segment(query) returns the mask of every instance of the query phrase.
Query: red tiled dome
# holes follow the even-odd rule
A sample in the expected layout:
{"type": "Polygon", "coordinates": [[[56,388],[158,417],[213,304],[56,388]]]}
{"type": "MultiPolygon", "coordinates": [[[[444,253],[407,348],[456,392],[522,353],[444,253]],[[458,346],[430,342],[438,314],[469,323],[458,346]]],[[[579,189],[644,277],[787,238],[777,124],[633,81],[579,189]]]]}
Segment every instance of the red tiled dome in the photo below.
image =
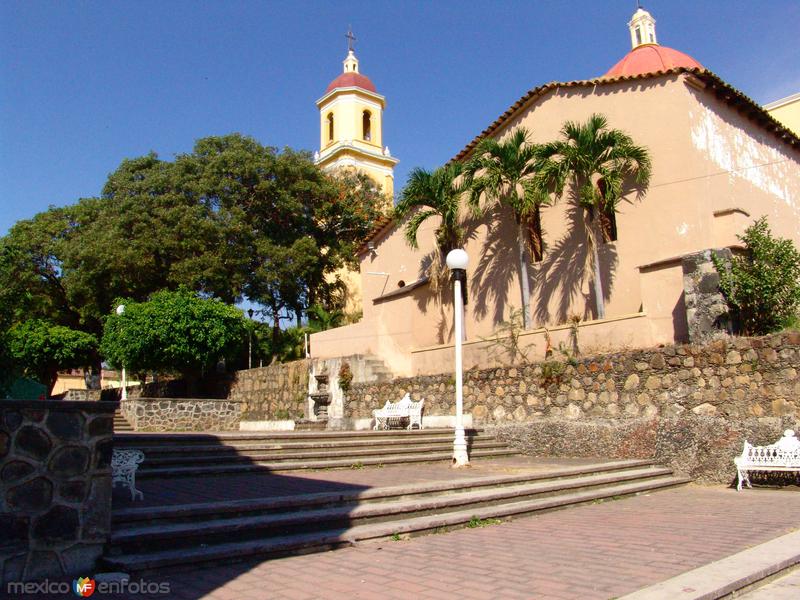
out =
{"type": "Polygon", "coordinates": [[[374,85],[369,78],[359,73],[351,72],[347,72],[341,74],[330,83],[326,90],[326,94],[337,88],[358,87],[374,93],[378,93],[374,85]]]}
{"type": "Polygon", "coordinates": [[[667,70],[679,67],[705,69],[700,63],[690,56],[684,53],[668,47],[654,44],[639,46],[631,51],[609,70],[603,77],[633,76],[667,70]]]}

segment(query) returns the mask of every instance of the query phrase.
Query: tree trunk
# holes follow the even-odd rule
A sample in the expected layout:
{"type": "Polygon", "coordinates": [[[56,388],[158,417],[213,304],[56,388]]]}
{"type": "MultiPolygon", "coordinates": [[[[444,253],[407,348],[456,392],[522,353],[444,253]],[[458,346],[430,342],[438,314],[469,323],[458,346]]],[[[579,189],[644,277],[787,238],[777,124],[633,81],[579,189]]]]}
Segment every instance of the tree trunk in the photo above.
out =
{"type": "Polygon", "coordinates": [[[530,303],[530,292],[527,263],[525,253],[525,224],[520,220],[518,228],[518,245],[520,274],[519,272],[522,297],[523,326],[526,331],[531,328],[530,303]]]}
{"type": "Polygon", "coordinates": [[[534,262],[540,262],[543,258],[543,240],[541,224],[541,213],[539,205],[535,206],[532,218],[528,221],[526,221],[526,226],[528,230],[532,253],[534,262]]]}
{"type": "Polygon", "coordinates": [[[183,376],[187,398],[199,398],[199,385],[200,375],[195,371],[185,371],[183,376]]]}
{"type": "Polygon", "coordinates": [[[48,399],[52,397],[52,393],[57,382],[58,376],[58,368],[47,368],[45,374],[42,381],[46,384],[47,388],[45,399],[48,399]]]}
{"type": "Polygon", "coordinates": [[[594,287],[594,292],[596,303],[596,315],[597,319],[605,319],[604,295],[599,262],[598,238],[596,230],[596,219],[593,218],[593,213],[590,208],[587,213],[589,241],[592,250],[592,254],[594,287]]]}

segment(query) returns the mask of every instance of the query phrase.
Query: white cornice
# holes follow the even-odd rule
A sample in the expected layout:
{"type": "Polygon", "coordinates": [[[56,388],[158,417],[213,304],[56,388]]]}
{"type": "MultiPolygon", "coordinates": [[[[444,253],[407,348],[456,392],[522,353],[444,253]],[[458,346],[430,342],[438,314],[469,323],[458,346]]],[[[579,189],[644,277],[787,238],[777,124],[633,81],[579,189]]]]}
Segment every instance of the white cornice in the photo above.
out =
{"type": "Polygon", "coordinates": [[[385,105],[385,97],[379,94],[364,89],[359,87],[353,86],[354,87],[339,88],[335,88],[321,97],[321,98],[316,101],[316,105],[319,107],[323,106],[329,99],[338,94],[357,94],[366,96],[373,99],[379,103],[383,109],[385,105]]]}
{"type": "Polygon", "coordinates": [[[332,147],[320,153],[320,158],[315,162],[318,164],[326,161],[340,152],[348,152],[361,155],[373,161],[378,161],[387,164],[395,165],[399,163],[399,159],[376,152],[372,152],[351,143],[343,142],[339,142],[332,147]]]}

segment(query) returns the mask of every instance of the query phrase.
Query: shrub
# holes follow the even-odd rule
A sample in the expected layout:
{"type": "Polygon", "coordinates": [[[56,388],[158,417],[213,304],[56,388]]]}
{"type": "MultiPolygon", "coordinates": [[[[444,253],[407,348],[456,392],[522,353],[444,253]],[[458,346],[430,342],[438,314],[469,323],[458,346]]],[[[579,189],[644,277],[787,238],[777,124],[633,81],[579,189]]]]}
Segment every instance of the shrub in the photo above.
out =
{"type": "Polygon", "coordinates": [[[749,227],[739,239],[745,244],[747,251],[744,256],[734,256],[729,267],[717,256],[713,257],[715,267],[720,276],[720,288],[727,301],[733,317],[737,320],[743,333],[747,335],[764,335],[790,325],[796,319],[800,303],[800,254],[790,240],[773,237],[764,216],[749,227]]]}
{"type": "Polygon", "coordinates": [[[342,362],[339,370],[338,377],[338,383],[339,387],[344,393],[348,392],[351,386],[354,376],[354,375],[348,362],[342,362]]]}

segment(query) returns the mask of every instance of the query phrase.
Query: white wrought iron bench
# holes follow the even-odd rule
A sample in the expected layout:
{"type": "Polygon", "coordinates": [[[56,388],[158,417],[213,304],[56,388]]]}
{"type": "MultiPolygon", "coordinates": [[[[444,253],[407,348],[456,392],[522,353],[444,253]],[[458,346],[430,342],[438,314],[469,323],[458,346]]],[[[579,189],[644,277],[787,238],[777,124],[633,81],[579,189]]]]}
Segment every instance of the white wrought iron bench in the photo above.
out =
{"type": "Polygon", "coordinates": [[[135,477],[139,464],[144,461],[145,456],[142,451],[135,449],[114,449],[112,455],[112,487],[118,483],[122,483],[128,487],[131,493],[132,500],[136,500],[137,495],[143,499],[143,493],[135,488],[135,477]]]}
{"type": "Polygon", "coordinates": [[[800,471],[800,443],[793,430],[786,430],[781,438],[773,444],[765,446],[754,446],[745,441],[742,454],[734,459],[738,477],[737,490],[741,491],[743,482],[748,488],[752,487],[749,477],[750,471],[771,471],[775,472],[800,471]]]}
{"type": "Polygon", "coordinates": [[[419,429],[422,429],[422,412],[424,399],[417,402],[412,401],[408,393],[398,402],[394,403],[387,401],[383,408],[374,410],[373,414],[375,421],[374,429],[388,429],[394,426],[404,426],[405,419],[409,419],[405,429],[412,430],[415,424],[419,429]]]}

